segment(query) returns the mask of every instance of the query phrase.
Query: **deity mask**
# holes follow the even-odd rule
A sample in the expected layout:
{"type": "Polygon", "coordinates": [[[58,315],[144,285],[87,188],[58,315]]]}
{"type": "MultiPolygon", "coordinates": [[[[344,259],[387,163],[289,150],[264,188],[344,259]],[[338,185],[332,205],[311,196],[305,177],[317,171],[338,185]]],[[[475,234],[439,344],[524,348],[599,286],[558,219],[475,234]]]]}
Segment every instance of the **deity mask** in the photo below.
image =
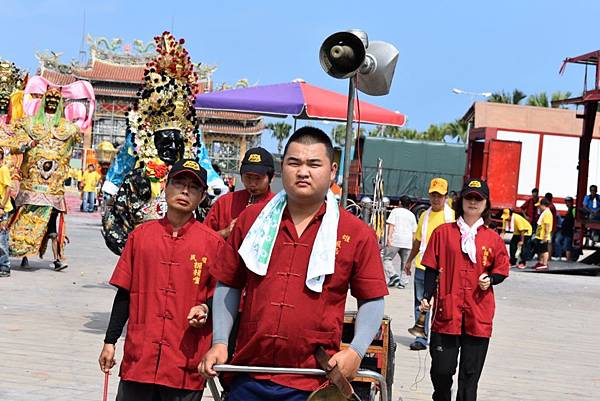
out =
{"type": "Polygon", "coordinates": [[[183,157],[184,153],[184,141],[180,131],[176,129],[165,129],[154,132],[154,144],[156,148],[158,156],[162,161],[168,165],[172,165],[183,157]]]}
{"type": "Polygon", "coordinates": [[[48,114],[53,114],[57,111],[59,104],[62,99],[61,91],[56,88],[49,88],[45,95],[45,112],[48,114]]]}

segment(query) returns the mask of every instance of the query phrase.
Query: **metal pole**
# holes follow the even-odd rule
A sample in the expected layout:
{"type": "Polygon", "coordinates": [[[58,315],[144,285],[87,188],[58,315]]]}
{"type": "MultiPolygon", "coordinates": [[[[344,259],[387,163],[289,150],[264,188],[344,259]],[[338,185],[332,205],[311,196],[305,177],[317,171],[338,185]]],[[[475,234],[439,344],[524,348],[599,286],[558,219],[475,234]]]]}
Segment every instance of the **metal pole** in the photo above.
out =
{"type": "MultiPolygon", "coordinates": [[[[249,373],[288,374],[309,375],[324,376],[328,373],[321,369],[299,368],[264,367],[230,365],[225,364],[221,365],[214,365],[213,369],[218,372],[249,373]]],[[[368,378],[376,380],[379,384],[380,396],[380,401],[389,401],[387,387],[387,383],[384,377],[379,373],[372,371],[359,369],[355,377],[360,378],[368,378]]],[[[218,390],[213,380],[208,380],[209,388],[216,400],[215,393],[219,398],[218,390]]]]}
{"type": "Polygon", "coordinates": [[[346,131],[345,145],[344,149],[343,174],[342,189],[341,204],[343,207],[347,207],[348,189],[348,184],[350,165],[350,157],[351,147],[353,140],[353,131],[352,124],[353,126],[354,105],[356,80],[356,76],[352,76],[349,80],[348,106],[347,110],[346,131]]]}

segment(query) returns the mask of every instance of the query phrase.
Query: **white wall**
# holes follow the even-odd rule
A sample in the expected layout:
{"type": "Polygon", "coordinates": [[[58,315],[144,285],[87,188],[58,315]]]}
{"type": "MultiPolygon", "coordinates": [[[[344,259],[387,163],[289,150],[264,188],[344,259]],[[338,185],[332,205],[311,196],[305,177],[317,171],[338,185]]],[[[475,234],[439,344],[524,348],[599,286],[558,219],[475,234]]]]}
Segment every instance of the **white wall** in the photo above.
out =
{"type": "Polygon", "coordinates": [[[544,135],[543,150],[539,184],[541,195],[549,191],[556,197],[576,196],[577,186],[579,141],[579,137],[554,136],[544,135]]]}
{"type": "MultiPolygon", "coordinates": [[[[542,195],[547,192],[551,192],[556,197],[576,196],[577,186],[577,170],[579,146],[579,137],[571,137],[545,134],[544,137],[539,186],[542,195]]],[[[518,193],[522,195],[530,195],[531,188],[535,188],[539,140],[540,135],[536,133],[527,133],[511,131],[499,130],[496,137],[501,140],[516,141],[522,143],[518,193]]],[[[594,138],[591,143],[588,182],[588,186],[592,184],[600,185],[600,140],[594,138]]]]}

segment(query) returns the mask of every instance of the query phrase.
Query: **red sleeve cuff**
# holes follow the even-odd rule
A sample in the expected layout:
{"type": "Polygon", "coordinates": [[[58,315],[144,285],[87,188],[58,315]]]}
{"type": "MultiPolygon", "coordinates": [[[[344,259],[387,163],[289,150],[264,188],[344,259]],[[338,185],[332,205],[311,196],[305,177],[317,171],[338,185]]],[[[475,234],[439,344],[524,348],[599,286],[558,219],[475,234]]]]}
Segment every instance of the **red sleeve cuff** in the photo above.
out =
{"type": "Polygon", "coordinates": [[[382,280],[378,279],[362,278],[360,280],[360,286],[354,285],[354,287],[351,283],[351,295],[357,299],[363,300],[367,300],[372,299],[383,297],[389,295],[389,292],[386,283],[382,280]]]}

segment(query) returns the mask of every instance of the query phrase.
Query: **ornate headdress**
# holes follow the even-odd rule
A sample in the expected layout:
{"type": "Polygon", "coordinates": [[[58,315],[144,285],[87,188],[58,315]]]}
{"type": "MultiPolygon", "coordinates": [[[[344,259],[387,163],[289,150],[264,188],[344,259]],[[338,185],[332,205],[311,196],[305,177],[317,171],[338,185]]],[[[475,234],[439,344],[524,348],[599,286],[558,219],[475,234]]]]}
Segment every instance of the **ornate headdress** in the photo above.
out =
{"type": "Polygon", "coordinates": [[[0,58],[0,94],[6,94],[9,96],[16,90],[21,89],[22,81],[23,80],[22,73],[12,62],[4,60],[0,58]]]}
{"type": "Polygon", "coordinates": [[[25,74],[11,62],[0,58],[0,97],[8,98],[10,102],[10,106],[8,111],[9,117],[8,122],[10,121],[10,117],[19,118],[23,116],[22,103],[22,86],[26,79],[25,74]]]}
{"type": "MultiPolygon", "coordinates": [[[[89,127],[91,123],[96,104],[94,90],[90,83],[86,81],[80,80],[64,86],[55,85],[41,76],[34,76],[28,80],[25,90],[24,108],[26,114],[32,116],[36,115],[38,111],[43,112],[45,97],[48,92],[56,94],[58,92],[66,100],[71,101],[64,108],[64,117],[78,126],[83,130],[89,127]],[[88,103],[87,110],[82,103],[75,102],[78,100],[86,100],[88,103]],[[42,95],[42,99],[29,96],[33,94],[42,95]]],[[[62,112],[57,110],[57,118],[62,117],[62,112]]]]}
{"type": "Polygon", "coordinates": [[[196,151],[196,134],[199,125],[193,105],[194,95],[197,91],[198,77],[194,70],[194,66],[186,49],[183,48],[184,40],[176,41],[172,34],[163,31],[163,35],[154,38],[158,54],[155,59],[147,63],[144,75],[144,86],[139,93],[140,98],[128,113],[128,128],[133,134],[139,160],[146,162],[157,158],[157,151],[154,145],[153,136],[155,132],[170,129],[179,130],[184,141],[184,158],[194,158],[196,151]]]}

